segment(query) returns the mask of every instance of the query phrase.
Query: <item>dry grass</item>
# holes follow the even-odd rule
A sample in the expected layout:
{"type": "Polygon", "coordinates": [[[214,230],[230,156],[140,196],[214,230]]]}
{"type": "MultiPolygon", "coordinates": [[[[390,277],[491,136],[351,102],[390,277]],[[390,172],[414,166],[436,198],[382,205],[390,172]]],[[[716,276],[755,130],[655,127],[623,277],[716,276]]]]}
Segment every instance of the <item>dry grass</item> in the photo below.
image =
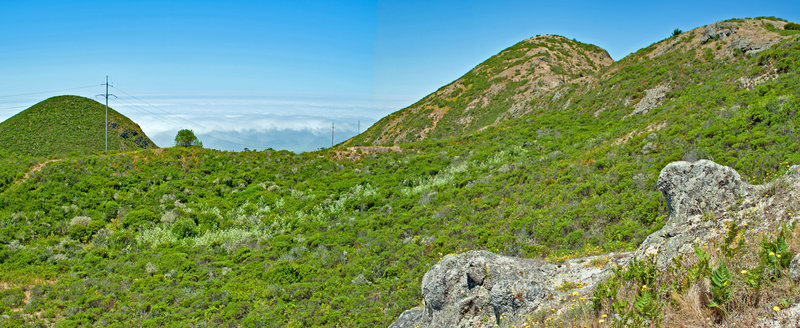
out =
{"type": "MultiPolygon", "coordinates": [[[[697,263],[698,259],[693,254],[683,257],[657,277],[655,286],[647,286],[652,290],[656,290],[661,307],[660,321],[645,321],[644,326],[683,327],[742,327],[779,326],[799,320],[773,309],[776,306],[783,310],[798,303],[800,296],[797,283],[790,278],[787,269],[783,269],[775,281],[765,283],[760,290],[754,289],[745,283],[746,276],[741,270],[751,270],[759,265],[762,238],[774,240],[778,234],[778,229],[767,232],[761,231],[752,233],[747,239],[743,248],[729,259],[727,264],[732,274],[731,297],[724,307],[724,311],[711,308],[711,285],[708,278],[703,278],[698,281],[687,281],[688,269],[697,263]]],[[[616,300],[627,300],[626,313],[610,313],[612,300],[603,300],[602,311],[595,311],[590,301],[574,305],[572,309],[558,312],[542,311],[539,316],[535,316],[538,320],[526,322],[531,327],[603,327],[625,325],[619,320],[626,315],[636,315],[637,311],[633,305],[641,287],[637,282],[621,281],[616,300]]],[[[721,250],[721,240],[704,246],[711,259],[710,264],[713,270],[724,256],[721,250]]],[[[792,254],[800,253],[800,225],[796,225],[787,235],[787,243],[792,254]]]]}
{"type": "Polygon", "coordinates": [[[665,325],[679,327],[704,327],[709,326],[710,320],[708,306],[708,281],[705,280],[699,283],[693,283],[685,294],[673,293],[672,298],[678,305],[673,307],[668,307],[664,317],[665,321],[665,325]]]}

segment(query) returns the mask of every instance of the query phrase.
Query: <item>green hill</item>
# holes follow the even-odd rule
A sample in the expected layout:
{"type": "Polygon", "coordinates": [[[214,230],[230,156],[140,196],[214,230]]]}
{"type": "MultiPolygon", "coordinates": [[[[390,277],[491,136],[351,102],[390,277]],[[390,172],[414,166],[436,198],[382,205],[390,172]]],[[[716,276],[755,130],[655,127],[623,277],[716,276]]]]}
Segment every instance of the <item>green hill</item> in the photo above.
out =
{"type": "MultiPolygon", "coordinates": [[[[71,153],[93,153],[105,150],[105,105],[90,99],[77,96],[57,96],[42,101],[0,123],[0,143],[7,152],[44,157],[62,156],[71,153]]],[[[129,150],[156,147],[136,123],[109,107],[108,150],[129,150]]]]}
{"type": "MultiPolygon", "coordinates": [[[[28,176],[0,191],[0,287],[0,325],[119,326],[331,326],[364,327],[387,326],[404,310],[420,304],[421,276],[446,254],[477,250],[557,262],[573,256],[635,249],[647,235],[661,228],[669,211],[655,185],[660,171],[672,161],[706,159],[737,169],[748,182],[768,180],[800,160],[797,127],[800,123],[800,32],[784,30],[785,21],[762,18],[715,23],[666,39],[601,69],[598,60],[561,70],[550,65],[548,76],[570,81],[540,89],[531,95],[490,97],[492,88],[473,81],[469,90],[484,90],[454,104],[439,119],[435,127],[418,134],[435,122],[427,109],[401,111],[390,116],[403,123],[390,128],[383,121],[342,147],[302,154],[269,151],[235,153],[193,148],[148,149],[107,155],[75,154],[31,170],[32,163],[18,160],[9,175],[28,176]],[[474,99],[486,100],[488,105],[467,109],[474,99]],[[512,101],[526,108],[511,115],[512,101]],[[397,147],[360,146],[399,143],[397,147]]],[[[558,37],[544,37],[561,43],[556,49],[591,52],[601,59],[603,51],[558,37]]],[[[486,81],[505,83],[493,76],[509,69],[477,69],[486,81]]],[[[673,307],[670,299],[657,299],[662,307],[673,307]]],[[[593,310],[589,300],[576,309],[593,310]]]]}
{"type": "MultiPolygon", "coordinates": [[[[649,70],[652,66],[663,66],[662,70],[671,69],[671,65],[685,64],[690,56],[707,61],[728,61],[728,65],[750,56],[796,34],[796,30],[784,30],[785,20],[761,17],[754,19],[734,19],[705,26],[663,40],[615,62],[609,56],[606,51],[596,46],[582,43],[559,36],[547,35],[534,37],[520,42],[485,61],[460,78],[417,102],[380,120],[363,133],[344,142],[344,146],[388,145],[403,144],[428,138],[444,138],[466,135],[509,119],[526,116],[531,117],[542,111],[573,110],[588,107],[584,104],[578,104],[574,101],[581,95],[603,93],[606,97],[592,99],[598,113],[613,107],[624,107],[630,109],[645,96],[646,87],[672,82],[637,78],[627,73],[633,69],[649,70]],[[630,83],[621,88],[606,89],[621,82],[630,83]],[[678,57],[683,57],[684,63],[677,62],[678,57]]],[[[680,84],[687,80],[679,76],[674,82],[680,84]]]]}
{"type": "Polygon", "coordinates": [[[587,85],[595,83],[598,72],[613,62],[606,51],[596,46],[582,43],[556,35],[541,35],[520,42],[485,61],[460,78],[410,106],[383,118],[363,133],[345,142],[346,146],[369,145],[388,145],[412,142],[430,137],[437,138],[461,135],[478,130],[510,118],[522,116],[534,110],[540,103],[530,101],[536,99],[545,101],[553,91],[564,85],[587,85]]]}

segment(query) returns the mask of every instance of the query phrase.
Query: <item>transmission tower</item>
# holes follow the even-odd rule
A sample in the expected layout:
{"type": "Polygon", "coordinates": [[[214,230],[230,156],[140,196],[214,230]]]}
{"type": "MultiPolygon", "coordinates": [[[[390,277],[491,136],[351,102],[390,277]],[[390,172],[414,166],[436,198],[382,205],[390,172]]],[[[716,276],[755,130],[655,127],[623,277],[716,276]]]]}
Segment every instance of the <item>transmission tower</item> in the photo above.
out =
{"type": "Polygon", "coordinates": [[[110,96],[112,96],[116,98],[116,96],[112,94],[109,94],[109,86],[111,86],[108,82],[108,76],[106,76],[106,80],[104,84],[101,85],[105,85],[105,89],[106,89],[104,94],[97,95],[97,97],[104,97],[105,99],[105,151],[108,152],[108,100],[110,96]]]}

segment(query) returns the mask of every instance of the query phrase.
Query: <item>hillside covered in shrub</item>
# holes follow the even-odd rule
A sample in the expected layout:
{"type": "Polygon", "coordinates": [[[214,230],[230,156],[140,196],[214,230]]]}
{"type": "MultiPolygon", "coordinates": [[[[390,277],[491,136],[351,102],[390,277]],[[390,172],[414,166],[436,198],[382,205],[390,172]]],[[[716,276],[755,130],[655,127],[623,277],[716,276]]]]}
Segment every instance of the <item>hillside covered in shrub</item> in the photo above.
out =
{"type": "MultiPolygon", "coordinates": [[[[83,154],[104,151],[106,139],[105,134],[105,106],[94,100],[77,96],[59,96],[44,100],[0,123],[0,143],[5,151],[32,156],[47,157],[62,156],[73,153],[83,154]]],[[[135,122],[109,107],[108,112],[108,150],[132,150],[144,148],[155,148],[156,146],[135,122]]]]}
{"type": "Polygon", "coordinates": [[[749,182],[762,182],[785,170],[785,163],[800,163],[797,127],[800,122],[800,32],[784,28],[787,22],[770,17],[714,23],[665,39],[611,64],[601,49],[559,37],[545,37],[561,45],[541,48],[554,59],[547,63],[526,40],[488,61],[503,69],[480,66],[466,75],[489,81],[484,90],[478,80],[436,92],[455,117],[442,116],[423,138],[400,138],[417,134],[431,117],[414,111],[396,113],[391,130],[381,121],[364,134],[334,148],[311,153],[264,150],[235,153],[196,148],[148,149],[66,155],[33,170],[42,153],[0,150],[0,310],[0,323],[11,326],[236,326],[388,326],[404,310],[419,305],[421,276],[446,254],[482,249],[509,256],[542,258],[555,262],[577,256],[636,249],[649,234],[663,228],[669,209],[655,185],[660,171],[671,161],[709,159],[740,171],[749,182]],[[525,83],[539,77],[510,67],[545,62],[553,76],[569,76],[536,88],[525,83]],[[556,61],[582,57],[581,63],[556,69],[556,61]],[[391,151],[375,152],[375,145],[392,145],[391,151]],[[475,124],[453,124],[468,115],[475,124]],[[474,100],[487,104],[467,109],[474,100]]]}

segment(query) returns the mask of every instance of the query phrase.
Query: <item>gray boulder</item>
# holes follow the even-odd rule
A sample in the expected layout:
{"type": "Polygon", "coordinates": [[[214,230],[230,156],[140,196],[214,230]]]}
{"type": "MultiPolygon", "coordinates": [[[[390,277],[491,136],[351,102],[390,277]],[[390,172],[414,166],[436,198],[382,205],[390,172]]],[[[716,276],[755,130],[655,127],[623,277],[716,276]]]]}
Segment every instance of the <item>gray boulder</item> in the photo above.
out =
{"type": "Polygon", "coordinates": [[[557,264],[539,260],[503,256],[485,251],[470,251],[462,254],[445,256],[423,276],[421,291],[424,305],[404,312],[390,327],[395,328],[428,327],[467,327],[521,324],[526,315],[541,309],[557,308],[569,298],[588,297],[594,284],[608,276],[612,267],[625,264],[630,257],[629,253],[612,254],[573,259],[557,264]],[[558,288],[568,283],[579,287],[572,289],[558,288]]]}
{"type": "Polygon", "coordinates": [[[701,160],[693,163],[681,161],[668,164],[661,172],[657,181],[657,188],[664,195],[670,215],[669,225],[677,225],[686,220],[689,216],[702,214],[723,209],[733,205],[735,201],[743,197],[747,197],[757,192],[757,187],[747,184],[735,170],[729,167],[720,165],[708,160],[701,160]]]}
{"type": "Polygon", "coordinates": [[[634,105],[634,111],[629,115],[645,114],[649,111],[661,105],[666,99],[666,93],[670,91],[669,86],[664,85],[660,85],[650,89],[645,90],[645,94],[639,102],[634,105]]]}
{"type": "Polygon", "coordinates": [[[707,26],[703,30],[703,38],[700,44],[704,44],[712,41],[721,39],[726,38],[736,33],[736,28],[735,24],[728,23],[724,22],[716,22],[718,23],[711,24],[707,26]]]}
{"type": "Polygon", "coordinates": [[[530,313],[537,309],[546,293],[536,280],[542,281],[546,271],[550,269],[546,262],[540,261],[502,256],[486,251],[472,251],[459,255],[447,255],[426,273],[422,280],[422,291],[425,319],[430,327],[472,327],[476,325],[500,323],[502,317],[509,317],[519,313],[530,313]]]}
{"type": "Polygon", "coordinates": [[[694,245],[718,237],[724,222],[716,217],[734,208],[740,199],[755,195],[760,188],[742,181],[741,176],[732,168],[720,165],[708,160],[702,160],[692,163],[681,161],[668,164],[661,172],[657,181],[657,188],[664,195],[669,212],[669,218],[663,228],[648,236],[636,252],[636,257],[653,256],[658,267],[667,267],[673,258],[681,254],[693,252],[694,245]]]}
{"type": "Polygon", "coordinates": [[[800,282],[800,254],[796,254],[790,263],[789,270],[789,274],[792,279],[796,282],[800,282]]]}
{"type": "Polygon", "coordinates": [[[422,321],[423,311],[423,307],[419,306],[413,308],[409,310],[404,311],[396,320],[396,321],[390,324],[389,328],[417,328],[422,321]]]}

